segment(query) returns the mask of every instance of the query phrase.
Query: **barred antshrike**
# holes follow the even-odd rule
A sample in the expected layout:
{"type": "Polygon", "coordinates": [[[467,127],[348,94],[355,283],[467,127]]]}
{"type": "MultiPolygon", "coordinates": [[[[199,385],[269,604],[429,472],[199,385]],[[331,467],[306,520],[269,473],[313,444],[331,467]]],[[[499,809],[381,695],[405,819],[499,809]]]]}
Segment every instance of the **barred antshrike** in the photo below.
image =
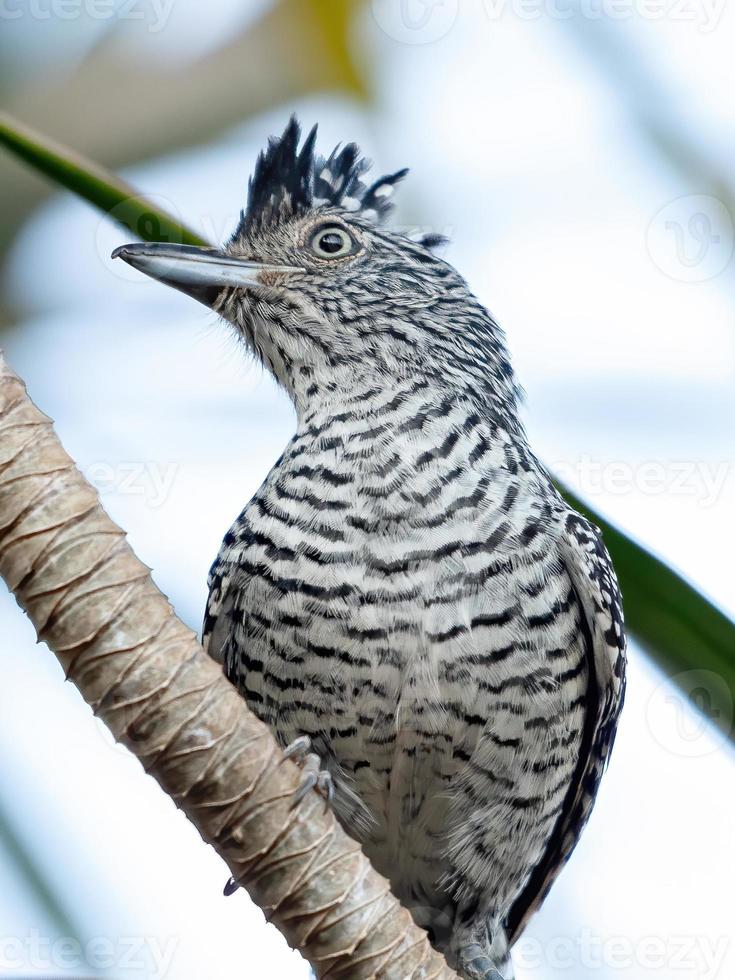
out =
{"type": "Polygon", "coordinates": [[[239,225],[223,251],[157,244],[126,245],[115,252],[132,265],[204,302],[227,320],[288,393],[296,409],[297,433],[227,534],[211,572],[203,642],[253,709],[305,765],[307,788],[315,785],[330,797],[338,817],[464,978],[513,977],[509,949],[568,858],[589,815],[614,738],[624,690],[625,646],[621,605],[615,577],[597,528],[567,506],[529,447],[518,414],[519,395],[501,330],[455,270],[433,252],[438,235],[415,241],[384,228],[391,193],[407,171],[366,182],[367,165],[353,143],[323,158],[315,153],[315,128],[299,148],[300,130],[295,118],[259,157],[239,225]]]}

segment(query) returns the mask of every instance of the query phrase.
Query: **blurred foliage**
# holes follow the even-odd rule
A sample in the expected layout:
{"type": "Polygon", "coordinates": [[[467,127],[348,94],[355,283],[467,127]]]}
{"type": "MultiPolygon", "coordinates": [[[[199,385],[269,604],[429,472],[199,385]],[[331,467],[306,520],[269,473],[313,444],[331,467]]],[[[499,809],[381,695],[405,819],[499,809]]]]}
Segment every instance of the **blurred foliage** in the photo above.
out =
{"type": "Polygon", "coordinates": [[[3,808],[0,801],[0,846],[12,861],[28,889],[33,895],[58,937],[75,937],[81,940],[86,937],[86,932],[74,918],[53,886],[44,868],[38,864],[32,852],[18,833],[3,808]]]}
{"type": "Polygon", "coordinates": [[[698,709],[705,710],[710,721],[722,728],[728,736],[733,737],[732,715],[735,702],[735,623],[672,569],[595,512],[568,489],[560,486],[560,490],[571,505],[599,526],[614,564],[623,595],[627,630],[684,691],[698,709]],[[711,671],[726,682],[728,692],[719,684],[705,685],[706,704],[696,698],[702,691],[704,680],[693,684],[689,671],[711,671]]]}
{"type": "MultiPolygon", "coordinates": [[[[18,118],[31,121],[36,128],[77,148],[79,152],[115,169],[186,147],[211,141],[228,128],[271,108],[322,91],[340,92],[360,101],[368,97],[368,84],[355,60],[351,36],[353,22],[365,0],[276,0],[257,21],[246,23],[223,44],[199,58],[180,60],[131,57],[129,41],[118,21],[70,72],[64,66],[40,65],[29,82],[5,93],[4,108],[18,118]]],[[[0,232],[0,250],[11,241],[21,224],[49,191],[27,168],[7,167],[0,183],[0,208],[4,216],[0,232]]]]}
{"type": "Polygon", "coordinates": [[[659,73],[654,59],[639,44],[632,58],[630,34],[610,29],[610,25],[602,20],[583,16],[580,7],[575,7],[572,16],[560,22],[578,44],[579,51],[594,63],[596,69],[615,81],[615,94],[642,134],[670,166],[678,171],[689,185],[701,187],[707,195],[717,198],[731,214],[735,214],[735,188],[729,167],[702,144],[696,118],[682,106],[668,80],[659,73]]]}

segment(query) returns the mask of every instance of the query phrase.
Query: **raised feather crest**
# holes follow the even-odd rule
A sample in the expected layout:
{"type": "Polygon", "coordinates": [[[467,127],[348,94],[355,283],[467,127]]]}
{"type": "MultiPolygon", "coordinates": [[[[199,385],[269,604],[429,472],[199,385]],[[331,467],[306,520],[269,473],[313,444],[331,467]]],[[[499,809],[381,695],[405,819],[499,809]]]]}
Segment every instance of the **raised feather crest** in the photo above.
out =
{"type": "Polygon", "coordinates": [[[253,174],[249,182],[247,205],[233,237],[245,236],[276,221],[286,219],[323,206],[338,207],[376,223],[382,222],[392,210],[391,196],[396,185],[409,172],[405,168],[369,183],[363,179],[370,167],[370,162],[362,157],[356,143],[337,146],[326,159],[315,152],[317,126],[313,127],[299,149],[301,129],[296,117],[292,116],[281,137],[270,137],[267,148],[259,154],[253,174]]]}

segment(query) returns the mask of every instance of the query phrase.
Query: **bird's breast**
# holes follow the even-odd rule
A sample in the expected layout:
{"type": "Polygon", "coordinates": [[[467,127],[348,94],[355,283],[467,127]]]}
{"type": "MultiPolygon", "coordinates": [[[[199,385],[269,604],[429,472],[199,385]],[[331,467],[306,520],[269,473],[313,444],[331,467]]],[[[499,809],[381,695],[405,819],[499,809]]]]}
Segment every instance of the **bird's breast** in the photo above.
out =
{"type": "MultiPolygon", "coordinates": [[[[425,426],[389,440],[373,432],[368,453],[358,433],[342,440],[323,432],[304,446],[297,438],[233,529],[226,669],[253,707],[285,743],[307,733],[337,780],[337,810],[348,828],[387,860],[411,861],[410,879],[425,862],[427,882],[435,877],[436,835],[446,831],[455,785],[478,751],[497,787],[534,789],[533,765],[543,756],[548,737],[569,735],[564,708],[578,698],[586,680],[580,665],[579,614],[570,585],[559,566],[548,502],[532,469],[510,461],[508,442],[495,442],[473,426],[443,426],[427,434],[425,426]],[[572,661],[577,669],[573,681],[564,680],[572,661]]],[[[477,778],[465,780],[467,793],[476,791],[477,778]]]]}

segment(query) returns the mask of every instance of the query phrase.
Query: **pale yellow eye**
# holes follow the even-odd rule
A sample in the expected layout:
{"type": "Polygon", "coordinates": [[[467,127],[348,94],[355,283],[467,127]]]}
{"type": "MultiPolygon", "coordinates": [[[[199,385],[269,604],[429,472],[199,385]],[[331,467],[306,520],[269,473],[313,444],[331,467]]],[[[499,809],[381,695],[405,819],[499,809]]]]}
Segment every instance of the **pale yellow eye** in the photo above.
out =
{"type": "Polygon", "coordinates": [[[337,225],[330,225],[319,228],[312,236],[310,246],[313,252],[320,257],[331,259],[343,257],[352,253],[358,245],[345,229],[337,225]]]}

